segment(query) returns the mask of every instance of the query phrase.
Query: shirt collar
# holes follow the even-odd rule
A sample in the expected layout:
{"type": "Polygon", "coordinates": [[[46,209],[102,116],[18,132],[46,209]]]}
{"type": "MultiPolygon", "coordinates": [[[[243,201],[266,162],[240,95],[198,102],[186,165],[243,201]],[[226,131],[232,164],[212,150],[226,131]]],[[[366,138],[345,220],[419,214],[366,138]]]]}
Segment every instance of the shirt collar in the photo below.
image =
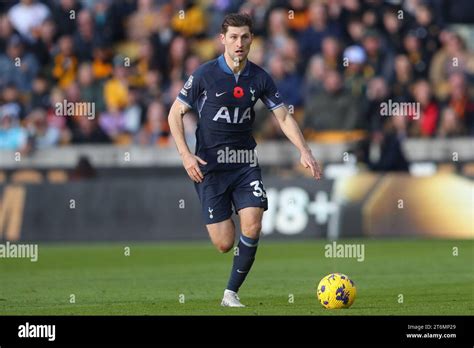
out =
{"type": "MultiPolygon", "coordinates": [[[[227,64],[225,60],[224,56],[223,54],[218,57],[218,64],[221,70],[225,73],[230,75],[234,75],[234,73],[227,64]]],[[[240,75],[247,76],[249,75],[250,66],[248,58],[247,61],[243,71],[241,71],[240,75]]]]}

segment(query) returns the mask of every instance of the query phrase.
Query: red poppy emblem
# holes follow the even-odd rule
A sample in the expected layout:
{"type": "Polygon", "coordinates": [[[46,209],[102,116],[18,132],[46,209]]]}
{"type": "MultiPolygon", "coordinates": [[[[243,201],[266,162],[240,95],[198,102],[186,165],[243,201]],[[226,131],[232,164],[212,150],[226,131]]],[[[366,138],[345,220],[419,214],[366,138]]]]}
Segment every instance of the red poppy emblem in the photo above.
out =
{"type": "Polygon", "coordinates": [[[234,88],[233,94],[235,98],[240,98],[244,96],[244,91],[240,86],[239,88],[238,86],[234,88]]]}

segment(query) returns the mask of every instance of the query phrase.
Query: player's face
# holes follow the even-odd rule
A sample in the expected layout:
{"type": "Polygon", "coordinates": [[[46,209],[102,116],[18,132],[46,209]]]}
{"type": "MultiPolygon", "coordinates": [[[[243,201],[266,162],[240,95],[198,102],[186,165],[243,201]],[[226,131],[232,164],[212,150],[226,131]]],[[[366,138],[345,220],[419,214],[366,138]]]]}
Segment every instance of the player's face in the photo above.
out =
{"type": "Polygon", "coordinates": [[[253,35],[251,34],[248,26],[239,27],[235,27],[229,26],[227,31],[225,35],[221,34],[221,41],[225,48],[226,53],[229,55],[234,62],[240,62],[244,61],[247,57],[249,52],[253,37],[253,35]]]}

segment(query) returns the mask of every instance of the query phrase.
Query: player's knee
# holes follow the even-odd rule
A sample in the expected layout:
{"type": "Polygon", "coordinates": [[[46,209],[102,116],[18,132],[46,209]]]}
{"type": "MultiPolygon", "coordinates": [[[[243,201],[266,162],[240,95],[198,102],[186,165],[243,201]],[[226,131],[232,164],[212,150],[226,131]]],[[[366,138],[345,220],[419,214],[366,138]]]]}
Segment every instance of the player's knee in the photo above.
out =
{"type": "Polygon", "coordinates": [[[233,243],[227,242],[218,242],[220,243],[216,243],[215,245],[218,251],[222,253],[225,253],[229,252],[232,248],[233,247],[233,243]]]}
{"type": "Polygon", "coordinates": [[[262,226],[261,222],[255,222],[253,223],[244,225],[243,228],[243,234],[248,237],[251,238],[257,238],[259,237],[262,226]]]}

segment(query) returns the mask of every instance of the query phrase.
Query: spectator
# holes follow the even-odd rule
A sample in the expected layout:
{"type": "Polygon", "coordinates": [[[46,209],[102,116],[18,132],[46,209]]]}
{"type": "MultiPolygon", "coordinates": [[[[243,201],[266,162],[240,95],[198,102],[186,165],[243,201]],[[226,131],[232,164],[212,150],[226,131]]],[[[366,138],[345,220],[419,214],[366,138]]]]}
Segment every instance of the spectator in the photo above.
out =
{"type": "Polygon", "coordinates": [[[407,56],[400,54],[395,57],[395,72],[394,81],[392,85],[393,96],[396,101],[403,102],[408,102],[410,99],[410,87],[413,83],[414,79],[413,68],[407,56]]]}
{"type": "Polygon", "coordinates": [[[323,57],[320,55],[314,55],[310,60],[308,66],[307,71],[305,75],[306,77],[304,89],[304,100],[307,101],[315,95],[319,93],[323,90],[323,83],[325,71],[326,67],[325,66],[323,57]]]}
{"type": "Polygon", "coordinates": [[[8,84],[2,91],[1,98],[4,105],[9,105],[8,110],[15,110],[15,115],[19,117],[21,121],[25,115],[25,109],[21,100],[20,92],[17,87],[13,84],[8,84]]]}
{"type": "Polygon", "coordinates": [[[5,52],[7,48],[7,44],[10,38],[14,33],[14,30],[6,14],[0,14],[0,52],[5,52]]]}
{"type": "MultiPolygon", "coordinates": [[[[296,39],[290,37],[282,48],[279,53],[284,61],[286,67],[288,71],[296,72],[300,77],[304,75],[304,70],[305,68],[302,63],[300,57],[298,43],[296,39]]],[[[255,60],[254,63],[258,64],[255,60]]],[[[252,49],[254,49],[253,46],[252,44],[252,49]]]]}
{"type": "Polygon", "coordinates": [[[143,105],[148,105],[155,100],[159,100],[162,96],[162,91],[161,87],[162,83],[162,76],[158,70],[149,70],[145,77],[145,85],[144,89],[140,93],[139,103],[143,105]]]}
{"type": "Polygon", "coordinates": [[[0,109],[0,150],[18,150],[22,151],[26,150],[27,142],[27,134],[25,130],[20,126],[18,110],[14,106],[10,104],[5,104],[0,109]]]}
{"type": "Polygon", "coordinates": [[[457,33],[445,31],[440,34],[442,45],[441,50],[437,51],[433,57],[429,73],[430,81],[434,87],[434,93],[438,99],[442,100],[446,98],[449,92],[449,77],[452,73],[461,72],[468,74],[474,74],[474,55],[467,50],[465,43],[461,36],[457,33]]]}
{"type": "Polygon", "coordinates": [[[421,45],[426,53],[429,62],[440,45],[438,38],[442,28],[439,22],[440,21],[436,22],[433,15],[433,10],[426,4],[421,3],[417,7],[415,14],[415,19],[416,21],[412,28],[417,34],[418,39],[421,41],[421,45]]]}
{"type": "Polygon", "coordinates": [[[270,52],[278,52],[282,50],[285,46],[289,38],[290,38],[288,24],[288,15],[286,11],[282,8],[278,8],[272,10],[269,15],[268,28],[268,38],[267,42],[268,46],[270,52]]]}
{"type": "Polygon", "coordinates": [[[34,56],[34,55],[25,52],[23,43],[18,35],[12,35],[9,40],[7,46],[6,54],[0,54],[0,88],[1,88],[8,84],[13,83],[17,88],[23,92],[30,92],[32,82],[39,70],[38,62],[34,56]]]}
{"type": "Polygon", "coordinates": [[[128,91],[129,87],[128,76],[128,69],[125,65],[125,56],[117,55],[114,59],[114,63],[113,74],[112,78],[107,81],[104,86],[104,96],[107,112],[116,112],[124,109],[128,103],[128,91]]]}
{"type": "Polygon", "coordinates": [[[437,135],[442,138],[448,138],[453,137],[462,136],[466,134],[466,130],[461,119],[457,116],[455,110],[449,107],[447,107],[442,110],[441,114],[441,118],[440,125],[438,129],[437,135]]]}
{"type": "Polygon", "coordinates": [[[54,64],[52,72],[53,77],[57,80],[58,84],[61,88],[66,89],[75,81],[76,77],[78,63],[78,59],[75,55],[73,49],[73,40],[71,36],[62,36],[59,40],[59,51],[54,57],[54,64]]]}
{"type": "Polygon", "coordinates": [[[422,47],[421,42],[414,31],[409,31],[405,36],[403,40],[403,52],[409,59],[410,63],[413,67],[414,74],[416,78],[426,78],[428,74],[429,64],[429,58],[427,53],[424,47],[422,47]]]}
{"type": "Polygon", "coordinates": [[[86,117],[77,117],[78,121],[72,132],[72,144],[97,143],[110,143],[111,141],[107,135],[98,125],[97,118],[92,119],[90,120],[86,117]]]}
{"type": "Polygon", "coordinates": [[[246,13],[250,15],[253,20],[254,34],[260,36],[266,36],[265,25],[268,14],[269,8],[271,4],[271,0],[246,0],[240,8],[238,12],[242,13],[246,13]]]}
{"type": "Polygon", "coordinates": [[[341,50],[340,43],[336,37],[328,36],[323,39],[322,44],[322,54],[325,64],[326,68],[330,69],[341,70],[343,67],[341,57],[341,50]]]}
{"type": "MultiPolygon", "coordinates": [[[[160,14],[161,10],[172,16],[171,8],[163,8],[159,9],[155,6],[155,2],[152,0],[137,0],[137,9],[128,17],[126,26],[128,39],[135,41],[139,41],[150,36],[153,31],[155,31],[159,23],[159,19],[163,18],[160,14]]],[[[177,9],[177,12],[181,9],[177,9]]]]}
{"type": "MultiPolygon", "coordinates": [[[[77,103],[81,102],[81,91],[78,83],[74,81],[64,92],[63,97],[64,95],[64,100],[61,100],[60,103],[64,103],[65,101],[69,103],[77,103]]],[[[54,111],[56,117],[64,119],[69,129],[75,129],[80,119],[85,117],[76,113],[78,110],[75,106],[73,109],[73,115],[69,114],[66,115],[62,114],[58,114],[57,107],[56,109],[57,104],[54,105],[55,108],[54,111]]]]}
{"type": "Polygon", "coordinates": [[[125,120],[124,113],[120,110],[116,110],[112,111],[107,111],[100,114],[99,120],[99,124],[100,128],[104,131],[111,140],[117,143],[119,143],[121,139],[120,137],[125,131],[125,120]]]}
{"type": "Polygon", "coordinates": [[[147,73],[150,69],[155,68],[153,64],[153,47],[151,42],[149,38],[143,39],[140,43],[138,57],[134,64],[134,74],[129,78],[130,84],[136,87],[143,87],[145,84],[145,78],[147,73]]]}
{"type": "Polygon", "coordinates": [[[78,71],[78,82],[80,89],[80,98],[82,101],[94,103],[95,105],[95,112],[98,114],[105,110],[105,106],[103,94],[103,86],[101,82],[96,80],[94,77],[93,69],[91,64],[86,62],[81,64],[78,71]]]}
{"type": "Polygon", "coordinates": [[[201,36],[205,32],[207,24],[205,16],[203,9],[192,1],[182,1],[182,4],[178,5],[175,9],[176,10],[171,22],[171,25],[174,31],[185,37],[192,37],[201,36]]]}
{"type": "Polygon", "coordinates": [[[94,17],[95,28],[98,33],[101,33],[100,38],[101,39],[107,42],[110,42],[114,40],[119,41],[121,22],[123,16],[121,12],[117,10],[117,4],[110,0],[94,0],[92,10],[94,17]]]}
{"type": "Polygon", "coordinates": [[[131,134],[136,134],[139,132],[142,120],[142,107],[140,103],[140,95],[141,90],[135,88],[131,88],[129,95],[129,103],[125,109],[123,113],[124,123],[123,129],[127,136],[122,139],[123,142],[131,142],[132,140],[128,135],[131,134]]]}
{"type": "Polygon", "coordinates": [[[347,25],[346,30],[347,32],[347,26],[348,28],[350,21],[351,23],[351,19],[360,18],[362,14],[362,5],[360,1],[358,0],[344,0],[340,2],[342,3],[342,5],[341,12],[339,18],[341,21],[347,25]]]}
{"type": "Polygon", "coordinates": [[[390,117],[384,125],[384,129],[382,139],[380,145],[380,154],[378,159],[370,162],[369,166],[371,170],[384,172],[391,171],[400,171],[407,172],[409,168],[409,164],[405,156],[402,145],[406,135],[406,117],[402,115],[397,115],[390,117]]]}
{"type": "Polygon", "coordinates": [[[144,127],[138,135],[136,139],[136,142],[141,145],[154,145],[163,146],[168,145],[169,141],[169,131],[167,122],[166,117],[167,116],[165,107],[162,103],[155,101],[150,104],[147,111],[146,116],[146,122],[144,127]]]}
{"type": "Polygon", "coordinates": [[[165,52],[169,52],[169,47],[174,35],[170,23],[171,19],[171,15],[169,12],[170,9],[166,6],[162,6],[156,21],[157,25],[150,37],[153,47],[154,56],[153,57],[153,61],[156,67],[159,71],[163,79],[163,83],[167,83],[169,60],[169,56],[166,54],[162,54],[165,52]]]}
{"type": "Polygon", "coordinates": [[[60,130],[57,128],[48,124],[46,110],[38,108],[32,111],[26,118],[26,128],[28,132],[29,140],[32,149],[43,149],[55,146],[59,143],[61,134],[60,130]]]}
{"type": "Polygon", "coordinates": [[[30,45],[31,51],[36,57],[42,67],[42,73],[50,75],[51,73],[50,71],[52,63],[53,57],[53,51],[56,45],[55,43],[57,31],[57,27],[55,23],[52,19],[48,19],[43,22],[40,28],[38,38],[35,43],[30,45]]]}
{"type": "Polygon", "coordinates": [[[307,28],[309,24],[309,18],[308,13],[307,4],[305,0],[289,0],[288,5],[285,11],[291,15],[290,20],[288,23],[288,26],[290,30],[297,33],[301,32],[307,28]],[[293,11],[289,13],[288,11],[293,11]]]}
{"type": "Polygon", "coordinates": [[[94,17],[91,11],[87,9],[83,9],[85,10],[81,10],[77,16],[78,29],[75,33],[74,38],[74,47],[76,51],[78,58],[80,62],[86,61],[90,61],[93,59],[92,52],[93,54],[93,49],[97,42],[103,41],[101,33],[96,30],[95,22],[94,17]]]}
{"type": "Polygon", "coordinates": [[[469,94],[465,74],[458,72],[452,74],[449,78],[449,88],[450,92],[444,102],[445,105],[453,109],[457,119],[461,124],[466,133],[470,135],[474,135],[474,100],[469,94]]]}
{"type": "Polygon", "coordinates": [[[37,31],[43,22],[50,14],[49,8],[41,2],[34,0],[20,0],[20,2],[11,8],[8,13],[8,17],[12,25],[19,34],[29,42],[33,42],[36,35],[34,32],[37,31]]]}
{"type": "Polygon", "coordinates": [[[365,33],[367,29],[360,18],[356,16],[349,18],[347,25],[346,41],[347,41],[349,45],[362,45],[362,41],[365,33]]]}
{"type": "Polygon", "coordinates": [[[58,33],[60,36],[69,35],[73,35],[77,28],[76,25],[76,16],[80,11],[82,6],[79,1],[73,0],[60,0],[55,2],[51,12],[53,12],[52,16],[58,28],[58,33]]]}
{"type": "Polygon", "coordinates": [[[109,46],[104,42],[99,42],[99,41],[95,43],[93,50],[93,54],[92,69],[94,79],[100,81],[104,80],[108,78],[112,75],[113,71],[113,67],[111,61],[111,50],[109,46]]]}
{"type": "Polygon", "coordinates": [[[366,27],[367,28],[376,30],[379,26],[378,20],[382,17],[381,13],[378,13],[377,9],[380,9],[380,7],[376,7],[368,6],[363,10],[361,20],[362,18],[362,22],[366,27]]]}
{"type": "Polygon", "coordinates": [[[382,103],[387,102],[390,97],[390,90],[386,80],[382,77],[376,77],[368,81],[366,93],[366,103],[364,107],[365,114],[365,118],[369,125],[369,129],[372,133],[372,137],[380,140],[383,129],[383,121],[387,119],[381,117],[381,111],[382,103]]]}
{"type": "Polygon", "coordinates": [[[39,108],[46,110],[50,106],[49,95],[49,90],[50,90],[48,81],[44,76],[38,75],[34,80],[32,86],[32,93],[29,108],[31,110],[39,108]]]}
{"type": "Polygon", "coordinates": [[[183,86],[183,81],[179,80],[174,80],[170,86],[167,90],[163,95],[163,100],[164,104],[168,107],[166,108],[169,109],[175,100],[183,86]]]}
{"type": "Polygon", "coordinates": [[[272,76],[276,85],[282,96],[283,101],[287,104],[296,107],[302,106],[303,101],[301,92],[302,82],[301,78],[293,71],[288,71],[285,67],[284,60],[278,55],[274,56],[270,63],[270,73],[272,76]]]}
{"type": "Polygon", "coordinates": [[[413,94],[415,102],[419,105],[420,111],[420,115],[415,115],[415,118],[411,118],[409,133],[410,136],[415,136],[430,137],[435,134],[439,115],[439,108],[437,102],[433,99],[430,85],[427,80],[418,80],[413,87],[413,94]]]}
{"type": "Polygon", "coordinates": [[[384,11],[383,18],[383,27],[385,32],[386,40],[389,46],[389,48],[392,52],[401,53],[402,51],[402,39],[403,41],[402,34],[403,36],[402,29],[402,22],[398,16],[398,11],[394,8],[388,8],[384,11]]]}
{"type": "Polygon", "coordinates": [[[360,97],[365,95],[366,85],[367,81],[364,75],[364,64],[366,60],[366,55],[364,50],[359,46],[353,45],[355,46],[350,46],[345,49],[343,55],[343,59],[347,60],[343,62],[343,66],[346,66],[344,73],[345,88],[350,91],[352,95],[356,97],[360,97]]]}
{"type": "Polygon", "coordinates": [[[392,81],[393,71],[393,55],[391,52],[383,50],[381,44],[381,38],[379,33],[375,30],[367,30],[362,41],[363,47],[367,55],[366,72],[366,76],[369,78],[375,76],[382,76],[388,81],[392,81]]]}
{"type": "MultiPolygon", "coordinates": [[[[67,127],[67,118],[56,115],[56,105],[63,103],[66,97],[64,91],[57,87],[52,87],[49,97],[49,106],[47,109],[47,116],[48,124],[57,128],[60,129],[62,134],[61,137],[64,140],[63,143],[67,143],[70,141],[70,137],[71,133],[67,127]]],[[[73,127],[71,125],[71,130],[73,127]]]]}
{"type": "Polygon", "coordinates": [[[170,45],[169,57],[168,76],[169,81],[180,80],[184,80],[184,72],[185,60],[188,53],[188,46],[185,38],[181,36],[176,36],[172,41],[170,45]]]}
{"type": "Polygon", "coordinates": [[[299,43],[301,54],[306,65],[312,55],[322,52],[321,51],[322,42],[324,38],[330,36],[341,37],[342,32],[337,22],[329,22],[327,14],[327,10],[326,6],[319,2],[312,2],[309,7],[309,27],[299,35],[299,43]]]}
{"type": "Polygon", "coordinates": [[[341,76],[336,70],[331,70],[325,73],[324,82],[324,88],[322,92],[315,95],[311,98],[306,100],[305,111],[305,117],[304,128],[316,131],[334,131],[336,130],[347,131],[366,128],[366,124],[359,114],[358,101],[347,91],[343,89],[343,84],[341,76]]]}
{"type": "Polygon", "coordinates": [[[185,63],[184,79],[187,80],[197,68],[201,65],[201,61],[198,55],[190,55],[186,58],[185,63]]]}

